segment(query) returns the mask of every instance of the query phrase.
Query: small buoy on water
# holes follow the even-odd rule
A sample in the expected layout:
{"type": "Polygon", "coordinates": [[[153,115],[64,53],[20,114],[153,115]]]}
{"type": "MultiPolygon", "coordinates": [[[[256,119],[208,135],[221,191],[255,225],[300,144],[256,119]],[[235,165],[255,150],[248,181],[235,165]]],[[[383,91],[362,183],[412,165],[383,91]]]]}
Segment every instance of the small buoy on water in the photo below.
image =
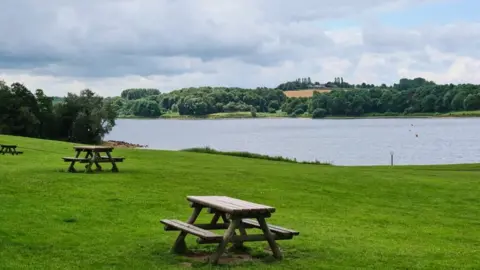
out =
{"type": "Polygon", "coordinates": [[[416,134],[416,137],[418,137],[418,134],[416,134]]]}

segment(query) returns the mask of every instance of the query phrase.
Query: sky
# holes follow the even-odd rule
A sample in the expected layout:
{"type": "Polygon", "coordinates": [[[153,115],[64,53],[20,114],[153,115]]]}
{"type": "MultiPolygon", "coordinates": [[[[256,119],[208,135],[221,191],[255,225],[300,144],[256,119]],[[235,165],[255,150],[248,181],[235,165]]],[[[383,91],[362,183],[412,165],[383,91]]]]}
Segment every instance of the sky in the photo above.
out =
{"type": "Polygon", "coordinates": [[[312,81],[326,82],[340,76],[350,83],[392,84],[403,78],[423,77],[438,83],[480,83],[480,18],[476,11],[480,10],[480,0],[283,0],[41,0],[3,0],[0,15],[0,78],[7,83],[20,82],[32,90],[41,88],[49,95],[63,96],[68,92],[77,93],[86,87],[104,96],[114,96],[128,88],[158,88],[162,93],[185,87],[218,86],[254,88],[259,86],[274,87],[283,82],[301,77],[311,77],[312,81]]]}

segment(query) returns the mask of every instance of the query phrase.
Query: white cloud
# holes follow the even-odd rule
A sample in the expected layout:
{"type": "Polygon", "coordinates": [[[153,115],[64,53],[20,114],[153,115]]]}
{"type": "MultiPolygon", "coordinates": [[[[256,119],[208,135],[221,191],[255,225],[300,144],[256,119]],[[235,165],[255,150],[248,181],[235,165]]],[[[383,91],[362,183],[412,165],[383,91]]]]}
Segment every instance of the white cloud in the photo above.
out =
{"type": "Polygon", "coordinates": [[[91,0],[82,1],[64,0],[3,0],[0,18],[0,35],[7,38],[0,39],[0,77],[8,82],[21,81],[31,89],[42,88],[50,95],[62,95],[69,91],[76,92],[87,87],[104,95],[116,95],[123,89],[133,87],[155,87],[165,91],[183,87],[207,85],[219,85],[249,87],[277,85],[285,80],[308,76],[315,80],[324,81],[340,76],[351,82],[393,83],[403,76],[424,76],[439,82],[469,82],[480,83],[480,78],[472,70],[478,69],[480,58],[480,23],[467,23],[394,29],[370,21],[375,14],[434,1],[392,0],[367,0],[363,1],[343,0],[304,0],[279,2],[272,0],[91,0]],[[346,28],[324,29],[321,23],[333,19],[352,19],[371,23],[346,28]]]}

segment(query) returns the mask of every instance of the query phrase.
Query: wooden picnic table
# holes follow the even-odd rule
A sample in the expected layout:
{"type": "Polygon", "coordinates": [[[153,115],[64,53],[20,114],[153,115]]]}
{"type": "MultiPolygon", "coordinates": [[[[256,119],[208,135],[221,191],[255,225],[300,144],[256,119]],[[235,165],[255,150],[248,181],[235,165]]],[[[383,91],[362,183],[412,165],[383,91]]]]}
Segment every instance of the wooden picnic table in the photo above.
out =
{"type": "Polygon", "coordinates": [[[76,153],[75,157],[63,157],[64,162],[71,162],[67,172],[77,172],[74,166],[76,162],[82,163],[86,164],[86,172],[92,172],[92,166],[95,165],[96,167],[96,171],[101,171],[102,169],[100,163],[111,163],[112,167],[111,172],[119,172],[116,162],[123,162],[124,157],[112,157],[111,153],[115,148],[108,146],[73,146],[76,153]],[[81,153],[86,153],[84,157],[80,157],[81,153]],[[105,153],[105,156],[102,156],[101,153],[105,153]]]}
{"type": "Polygon", "coordinates": [[[18,151],[16,151],[17,147],[17,145],[9,145],[1,144],[0,147],[0,152],[2,155],[9,154],[16,155],[21,154],[24,152],[18,151]]]}
{"type": "Polygon", "coordinates": [[[181,231],[174,244],[171,252],[178,253],[184,253],[187,248],[185,242],[185,237],[189,234],[197,236],[197,243],[202,244],[209,244],[218,243],[217,251],[209,258],[212,263],[217,264],[221,256],[224,252],[228,243],[233,243],[234,248],[243,247],[243,242],[262,241],[267,241],[272,251],[275,258],[279,259],[283,258],[281,252],[275,240],[285,240],[290,239],[299,234],[299,232],[273,225],[267,224],[265,219],[271,216],[275,211],[274,207],[259,204],[225,196],[187,196],[187,199],[193,209],[193,213],[186,222],[175,220],[164,219],[160,221],[165,225],[165,231],[181,231]],[[201,211],[203,208],[207,208],[209,214],[214,214],[209,224],[194,224],[201,211]],[[247,234],[247,230],[252,228],[261,229],[263,234],[247,234]],[[222,236],[208,230],[220,230],[227,229],[222,236]],[[222,222],[218,223],[221,217],[222,222]],[[239,230],[238,234],[235,230],[239,230]]]}

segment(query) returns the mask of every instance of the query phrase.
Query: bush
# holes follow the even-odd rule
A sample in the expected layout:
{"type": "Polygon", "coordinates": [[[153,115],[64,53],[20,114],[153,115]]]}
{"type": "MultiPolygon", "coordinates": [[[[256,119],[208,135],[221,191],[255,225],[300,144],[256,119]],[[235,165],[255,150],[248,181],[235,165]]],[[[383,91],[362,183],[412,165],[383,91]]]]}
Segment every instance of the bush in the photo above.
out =
{"type": "Polygon", "coordinates": [[[247,158],[259,159],[275,161],[279,161],[293,163],[305,164],[326,165],[333,165],[328,162],[322,162],[317,160],[313,161],[297,161],[294,157],[293,159],[285,157],[279,156],[271,156],[260,154],[247,152],[229,151],[221,151],[208,147],[201,148],[192,148],[181,150],[182,151],[199,153],[214,154],[220,155],[233,156],[247,158]]]}
{"type": "Polygon", "coordinates": [[[293,114],[298,116],[299,115],[303,115],[304,114],[304,110],[300,108],[298,109],[296,109],[293,113],[293,114]]]}
{"type": "Polygon", "coordinates": [[[321,108],[318,108],[314,110],[312,114],[312,118],[314,119],[323,118],[326,116],[327,112],[326,110],[321,108]]]}
{"type": "Polygon", "coordinates": [[[257,116],[257,111],[254,106],[253,108],[252,106],[251,111],[251,116],[254,118],[258,117],[257,116]]]}

